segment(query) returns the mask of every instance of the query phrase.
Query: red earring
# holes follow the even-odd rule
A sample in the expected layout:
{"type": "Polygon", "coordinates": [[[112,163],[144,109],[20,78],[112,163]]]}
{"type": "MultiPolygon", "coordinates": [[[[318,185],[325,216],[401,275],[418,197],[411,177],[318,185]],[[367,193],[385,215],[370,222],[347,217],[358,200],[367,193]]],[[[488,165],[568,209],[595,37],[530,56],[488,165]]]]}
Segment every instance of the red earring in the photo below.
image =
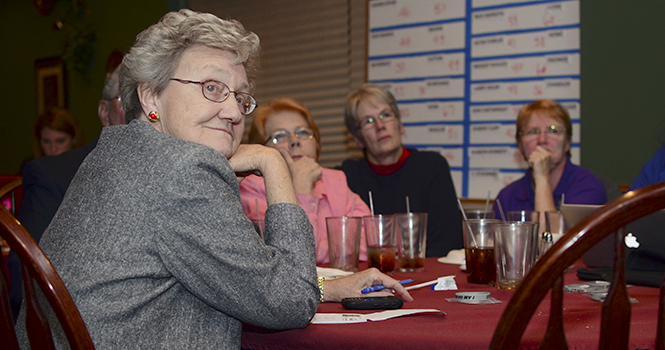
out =
{"type": "Polygon", "coordinates": [[[152,122],[156,122],[160,120],[160,116],[158,112],[154,111],[150,111],[148,115],[149,120],[152,122]]]}

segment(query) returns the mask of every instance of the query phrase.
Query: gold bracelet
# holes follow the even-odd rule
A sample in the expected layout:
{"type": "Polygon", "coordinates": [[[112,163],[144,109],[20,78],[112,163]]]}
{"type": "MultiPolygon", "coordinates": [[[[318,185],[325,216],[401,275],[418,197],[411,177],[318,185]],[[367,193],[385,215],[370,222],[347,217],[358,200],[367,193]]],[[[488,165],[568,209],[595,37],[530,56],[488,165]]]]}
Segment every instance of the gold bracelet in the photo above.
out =
{"type": "Polygon", "coordinates": [[[318,285],[320,293],[320,302],[323,303],[324,301],[324,285],[325,277],[318,277],[318,285]]]}

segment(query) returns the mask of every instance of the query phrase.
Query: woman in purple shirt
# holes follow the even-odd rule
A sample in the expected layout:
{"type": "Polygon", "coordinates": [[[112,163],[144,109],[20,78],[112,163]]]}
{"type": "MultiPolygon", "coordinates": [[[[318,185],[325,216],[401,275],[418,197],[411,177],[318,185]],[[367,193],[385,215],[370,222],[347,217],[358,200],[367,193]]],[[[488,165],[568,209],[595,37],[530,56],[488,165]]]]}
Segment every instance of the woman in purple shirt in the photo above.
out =
{"type": "MultiPolygon", "coordinates": [[[[530,166],[525,176],[502,189],[497,197],[504,212],[517,210],[556,211],[565,194],[565,203],[574,204],[604,204],[606,200],[606,193],[603,183],[588,170],[572,164],[570,160],[570,150],[572,139],[572,122],[566,109],[553,100],[538,100],[523,107],[516,120],[516,139],[519,150],[530,166]]],[[[495,212],[499,212],[497,200],[494,204],[495,212]]]]}

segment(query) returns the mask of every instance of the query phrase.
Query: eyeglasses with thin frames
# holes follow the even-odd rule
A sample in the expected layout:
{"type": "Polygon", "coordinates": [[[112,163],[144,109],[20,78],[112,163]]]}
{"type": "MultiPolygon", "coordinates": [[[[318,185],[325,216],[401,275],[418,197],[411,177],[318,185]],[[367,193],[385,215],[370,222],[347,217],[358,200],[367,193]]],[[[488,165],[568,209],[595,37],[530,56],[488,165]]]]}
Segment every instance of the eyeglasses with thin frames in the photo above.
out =
{"type": "Polygon", "coordinates": [[[555,125],[550,125],[544,129],[536,128],[536,127],[529,129],[525,131],[521,131],[521,136],[523,140],[529,140],[537,138],[543,133],[548,137],[554,138],[563,136],[566,131],[564,127],[560,127],[555,125]]]}
{"type": "Polygon", "coordinates": [[[397,119],[395,115],[391,112],[385,112],[380,114],[376,117],[368,117],[362,120],[358,124],[358,128],[367,130],[373,128],[376,124],[376,120],[381,120],[385,124],[392,123],[397,119]]]}
{"type": "MultiPolygon", "coordinates": [[[[281,129],[276,131],[263,143],[264,145],[268,143],[277,144],[289,143],[292,139],[291,133],[285,130],[281,129]]],[[[302,141],[313,139],[314,135],[313,131],[307,128],[297,128],[293,134],[298,139],[302,141]]]]}
{"type": "Polygon", "coordinates": [[[231,91],[227,85],[221,82],[214,80],[203,81],[205,82],[187,80],[175,78],[171,78],[169,79],[185,84],[197,84],[201,85],[203,97],[213,102],[222,103],[233,93],[241,113],[247,115],[253,112],[257,105],[256,101],[253,96],[248,93],[242,92],[231,91]]]}

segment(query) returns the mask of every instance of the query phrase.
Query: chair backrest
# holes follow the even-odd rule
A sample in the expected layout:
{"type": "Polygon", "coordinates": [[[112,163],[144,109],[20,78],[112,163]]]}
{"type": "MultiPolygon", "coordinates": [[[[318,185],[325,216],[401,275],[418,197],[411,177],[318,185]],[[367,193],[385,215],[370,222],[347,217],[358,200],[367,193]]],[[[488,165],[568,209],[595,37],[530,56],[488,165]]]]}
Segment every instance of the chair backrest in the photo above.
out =
{"type": "Polygon", "coordinates": [[[22,199],[22,177],[19,175],[0,175],[0,203],[6,198],[10,199],[11,207],[11,213],[15,216],[19,206],[20,206],[22,199]]]}
{"type": "MultiPolygon", "coordinates": [[[[94,349],[93,344],[82,318],[63,282],[44,253],[31,236],[6,208],[0,206],[0,235],[9,245],[21,261],[23,276],[23,284],[25,293],[26,321],[26,328],[32,349],[55,349],[49,324],[37,300],[36,288],[33,283],[37,284],[57,318],[67,338],[72,349],[94,349]]],[[[19,348],[9,304],[7,276],[4,259],[0,258],[0,333],[0,339],[6,344],[2,347],[8,349],[19,348]]]]}
{"type": "MultiPolygon", "coordinates": [[[[624,226],[635,220],[665,208],[665,182],[626,193],[600,208],[566,233],[561,239],[540,258],[522,282],[509,302],[495,331],[490,349],[517,349],[527,325],[538,306],[550,289],[552,289],[550,321],[540,349],[563,349],[567,348],[563,327],[562,307],[563,295],[563,274],[566,268],[570,266],[588,250],[605,237],[615,233],[615,258],[611,286],[603,305],[599,349],[627,349],[631,308],[625,282],[625,273],[624,226]]],[[[656,349],[665,349],[665,282],[660,287],[660,298],[656,339],[656,349]]]]}

